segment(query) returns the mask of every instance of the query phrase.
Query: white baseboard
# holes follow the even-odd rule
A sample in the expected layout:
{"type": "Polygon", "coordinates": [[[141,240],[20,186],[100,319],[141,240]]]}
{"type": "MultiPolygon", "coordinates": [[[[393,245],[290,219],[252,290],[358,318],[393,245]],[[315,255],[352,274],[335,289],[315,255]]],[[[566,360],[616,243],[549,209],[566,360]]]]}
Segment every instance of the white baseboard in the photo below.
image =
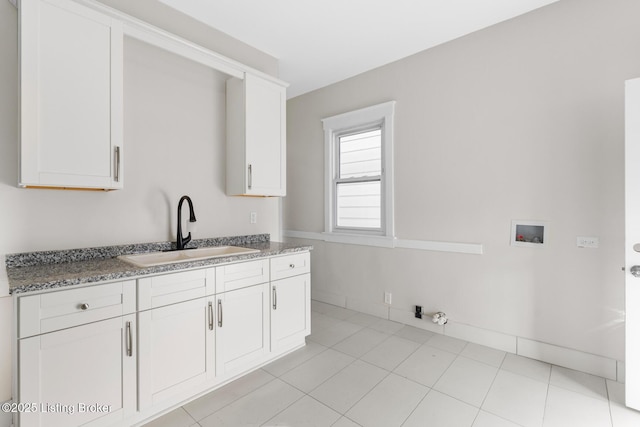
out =
{"type": "Polygon", "coordinates": [[[435,333],[444,334],[444,327],[433,323],[428,315],[424,315],[422,319],[415,318],[415,316],[413,312],[391,308],[390,311],[390,320],[430,331],[435,333]]]}
{"type": "Polygon", "coordinates": [[[324,291],[314,290],[312,286],[311,293],[311,298],[317,301],[345,308],[346,306],[346,297],[341,295],[328,292],[324,291]]]}
{"type": "Polygon", "coordinates": [[[518,348],[517,354],[530,358],[584,372],[612,380],[617,380],[617,362],[616,360],[572,349],[532,340],[520,337],[518,337],[518,348]]]}
{"type": "Polygon", "coordinates": [[[617,381],[623,383],[625,382],[625,373],[626,375],[625,366],[625,362],[623,361],[617,361],[617,381]]]}
{"type": "Polygon", "coordinates": [[[312,297],[322,302],[336,305],[419,328],[444,335],[545,362],[598,376],[615,381],[624,382],[625,368],[624,362],[602,356],[592,354],[573,349],[494,331],[456,322],[450,319],[444,327],[433,323],[428,315],[420,319],[415,318],[414,313],[410,311],[388,308],[388,316],[385,312],[386,306],[317,291],[312,297]]]}
{"type": "Polygon", "coordinates": [[[374,316],[386,319],[389,319],[389,306],[385,304],[381,303],[376,304],[371,302],[347,297],[346,302],[346,308],[368,314],[374,316]]]}
{"type": "Polygon", "coordinates": [[[465,324],[449,321],[445,326],[445,330],[444,334],[456,338],[497,349],[511,353],[517,354],[517,337],[486,329],[480,328],[465,324]]]}

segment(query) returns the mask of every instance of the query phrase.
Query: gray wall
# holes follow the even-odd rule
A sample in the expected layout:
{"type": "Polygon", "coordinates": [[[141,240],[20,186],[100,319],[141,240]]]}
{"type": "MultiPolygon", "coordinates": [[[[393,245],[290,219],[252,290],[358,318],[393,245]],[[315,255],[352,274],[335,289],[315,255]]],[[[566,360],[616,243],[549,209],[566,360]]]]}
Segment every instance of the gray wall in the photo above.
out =
{"type": "Polygon", "coordinates": [[[346,305],[372,312],[384,312],[383,295],[386,290],[394,295],[391,310],[410,312],[417,303],[428,312],[443,310],[455,322],[550,343],[620,360],[624,358],[623,196],[624,80],[640,76],[640,3],[635,0],[562,0],[554,4],[339,83],[288,101],[288,195],[284,203],[284,230],[323,232],[323,149],[322,118],[385,101],[396,100],[395,141],[395,200],[396,234],[399,239],[483,243],[483,256],[402,249],[385,249],[314,241],[312,291],[318,299],[346,301],[346,305]],[[549,221],[545,248],[510,247],[511,221],[515,219],[549,221]],[[576,248],[576,236],[597,236],[601,240],[599,249],[576,248]]]}
{"type": "MultiPolygon", "coordinates": [[[[18,252],[175,240],[177,202],[184,193],[193,198],[198,221],[191,229],[195,238],[261,233],[271,233],[275,241],[280,234],[280,201],[276,198],[234,198],[225,196],[225,100],[224,77],[210,69],[129,39],[125,40],[125,91],[124,95],[125,189],[111,192],[90,192],[18,189],[18,109],[17,12],[9,2],[0,0],[0,155],[0,222],[3,226],[0,239],[0,260],[4,265],[4,254],[18,252]],[[258,212],[258,224],[249,224],[251,211],[258,212]]],[[[186,37],[207,39],[210,47],[218,47],[225,54],[271,74],[277,73],[277,61],[224,35],[157,5],[155,1],[143,0],[143,11],[151,21],[171,22],[172,30],[186,37]],[[240,57],[232,57],[236,50],[240,57]]],[[[0,268],[0,402],[11,398],[11,350],[12,298],[6,297],[8,290],[5,268],[0,268]]],[[[117,1],[104,1],[118,5],[117,1]]]]}

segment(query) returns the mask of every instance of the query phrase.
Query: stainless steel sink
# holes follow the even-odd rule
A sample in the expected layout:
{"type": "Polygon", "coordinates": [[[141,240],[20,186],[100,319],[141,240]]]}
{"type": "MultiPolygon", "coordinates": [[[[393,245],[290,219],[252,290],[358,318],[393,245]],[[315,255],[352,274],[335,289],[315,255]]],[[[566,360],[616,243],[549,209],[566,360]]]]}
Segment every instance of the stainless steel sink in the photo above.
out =
{"type": "Polygon", "coordinates": [[[166,252],[157,252],[140,254],[126,255],[119,256],[118,258],[135,265],[139,267],[149,267],[173,263],[186,262],[221,257],[245,254],[260,252],[259,250],[234,246],[220,246],[216,247],[208,247],[166,252]]]}

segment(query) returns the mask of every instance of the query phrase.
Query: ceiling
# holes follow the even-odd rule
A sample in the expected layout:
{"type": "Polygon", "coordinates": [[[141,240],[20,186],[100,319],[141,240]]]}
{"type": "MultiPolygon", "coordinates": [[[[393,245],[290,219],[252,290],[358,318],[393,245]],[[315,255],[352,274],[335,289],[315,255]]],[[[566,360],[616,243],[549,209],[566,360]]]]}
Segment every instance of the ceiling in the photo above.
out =
{"type": "Polygon", "coordinates": [[[278,59],[281,79],[289,82],[288,98],[294,97],[364,72],[549,4],[559,0],[321,0],[160,0],[161,2],[229,35],[278,59]]]}

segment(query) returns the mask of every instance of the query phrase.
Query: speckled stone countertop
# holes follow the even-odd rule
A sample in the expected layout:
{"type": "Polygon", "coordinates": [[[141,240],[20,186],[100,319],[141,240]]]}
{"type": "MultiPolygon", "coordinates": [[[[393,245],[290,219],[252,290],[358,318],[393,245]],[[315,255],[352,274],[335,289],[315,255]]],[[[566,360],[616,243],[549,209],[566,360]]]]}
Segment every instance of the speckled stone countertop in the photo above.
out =
{"type": "Polygon", "coordinates": [[[175,271],[213,266],[220,264],[296,252],[312,250],[312,246],[289,243],[271,242],[267,233],[261,235],[241,236],[194,240],[186,247],[206,247],[230,245],[258,249],[260,252],[186,262],[174,263],[144,268],[135,266],[117,258],[117,256],[166,250],[171,248],[171,242],[165,242],[56,251],[10,254],[6,256],[7,275],[9,280],[9,294],[19,294],[77,285],[132,278],[175,271]]]}

